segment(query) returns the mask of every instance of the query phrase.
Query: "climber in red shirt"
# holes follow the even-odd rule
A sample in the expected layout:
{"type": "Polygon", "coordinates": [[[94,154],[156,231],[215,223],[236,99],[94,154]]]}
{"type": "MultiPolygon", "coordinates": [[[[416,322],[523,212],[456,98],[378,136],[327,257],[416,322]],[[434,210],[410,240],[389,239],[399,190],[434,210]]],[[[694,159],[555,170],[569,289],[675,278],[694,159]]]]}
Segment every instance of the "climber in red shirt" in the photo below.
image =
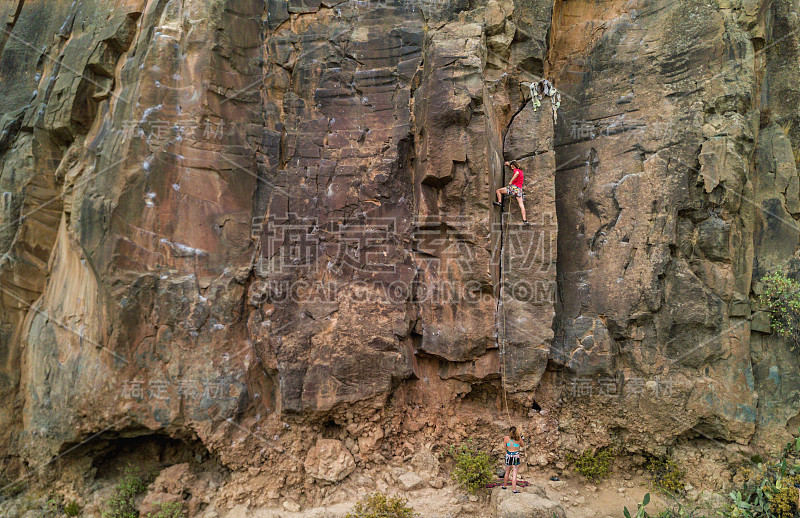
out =
{"type": "Polygon", "coordinates": [[[510,162],[506,161],[504,164],[513,168],[513,176],[508,186],[496,190],[497,201],[493,202],[494,205],[502,207],[502,195],[509,194],[517,198],[518,203],[520,207],[523,223],[525,225],[530,225],[526,217],[526,213],[524,205],[524,193],[522,188],[524,179],[524,173],[519,167],[519,163],[515,161],[510,162]]]}

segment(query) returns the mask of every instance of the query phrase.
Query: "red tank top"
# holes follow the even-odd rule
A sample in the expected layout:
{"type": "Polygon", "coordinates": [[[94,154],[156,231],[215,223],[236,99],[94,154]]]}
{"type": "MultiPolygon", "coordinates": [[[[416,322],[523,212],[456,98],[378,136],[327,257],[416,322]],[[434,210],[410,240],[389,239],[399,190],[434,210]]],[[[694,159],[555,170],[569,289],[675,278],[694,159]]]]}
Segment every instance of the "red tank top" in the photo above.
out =
{"type": "Polygon", "coordinates": [[[517,172],[518,174],[517,178],[511,184],[521,188],[523,187],[524,174],[522,170],[518,169],[514,169],[513,172],[517,172]]]}

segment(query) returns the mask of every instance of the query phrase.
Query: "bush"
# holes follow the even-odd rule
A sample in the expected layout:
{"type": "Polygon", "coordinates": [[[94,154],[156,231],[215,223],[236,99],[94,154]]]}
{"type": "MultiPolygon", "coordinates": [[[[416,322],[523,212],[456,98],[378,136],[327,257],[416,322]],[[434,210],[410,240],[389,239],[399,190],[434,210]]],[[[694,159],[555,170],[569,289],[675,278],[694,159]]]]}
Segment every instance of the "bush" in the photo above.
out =
{"type": "Polygon", "coordinates": [[[124,470],[122,480],[115,487],[114,493],[103,512],[103,518],[139,518],[139,514],[134,504],[134,498],[147,489],[147,482],[141,477],[139,469],[129,465],[124,470]]]}
{"type": "Polygon", "coordinates": [[[465,488],[472,494],[482,489],[495,478],[493,464],[489,455],[485,452],[476,450],[471,440],[458,446],[451,445],[449,452],[455,461],[452,477],[457,481],[460,486],[465,488]]]}
{"type": "Polygon", "coordinates": [[[400,497],[391,497],[379,492],[374,492],[366,498],[358,502],[346,516],[346,518],[415,518],[419,516],[411,507],[407,505],[407,500],[400,497]]]}
{"type": "Polygon", "coordinates": [[[764,289],[759,296],[760,302],[772,315],[772,321],[771,325],[773,332],[786,339],[788,344],[792,350],[796,350],[800,344],[800,283],[789,277],[783,269],[778,270],[765,276],[761,280],[764,289]]]}
{"type": "Polygon", "coordinates": [[[74,517],[79,515],[81,511],[80,505],[75,501],[71,501],[64,506],[64,513],[68,516],[74,517]]]}
{"type": "Polygon", "coordinates": [[[687,473],[677,465],[674,461],[667,457],[660,458],[651,458],[646,465],[646,469],[649,473],[651,477],[651,481],[656,488],[661,491],[672,494],[683,494],[685,491],[683,480],[687,473]]]}
{"type": "MultiPolygon", "coordinates": [[[[604,448],[595,451],[589,450],[583,452],[575,462],[576,471],[592,482],[596,482],[608,476],[610,472],[611,464],[613,460],[613,451],[609,448],[604,448]]],[[[571,455],[567,460],[572,460],[571,455]]]]}
{"type": "Polygon", "coordinates": [[[183,502],[168,502],[164,503],[158,504],[158,510],[154,512],[148,513],[147,518],[181,518],[183,511],[183,502]]]}

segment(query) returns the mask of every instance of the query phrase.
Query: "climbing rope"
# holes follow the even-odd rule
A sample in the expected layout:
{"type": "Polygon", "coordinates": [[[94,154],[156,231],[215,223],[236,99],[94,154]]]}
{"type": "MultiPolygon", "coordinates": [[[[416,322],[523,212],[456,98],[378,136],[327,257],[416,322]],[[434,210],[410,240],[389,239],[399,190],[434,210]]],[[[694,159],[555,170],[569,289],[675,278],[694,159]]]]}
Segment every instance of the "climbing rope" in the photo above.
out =
{"type": "MultiPolygon", "coordinates": [[[[507,223],[507,218],[501,207],[501,222],[499,246],[500,250],[500,274],[499,285],[500,293],[499,302],[502,315],[502,339],[498,338],[502,360],[501,365],[501,384],[503,392],[503,405],[509,423],[512,422],[508,406],[506,372],[506,353],[507,331],[506,298],[506,288],[505,284],[506,274],[506,266],[504,242],[505,227],[507,223]]],[[[540,81],[530,82],[529,87],[532,105],[534,112],[538,109],[544,96],[550,96],[554,125],[557,121],[557,114],[561,101],[561,95],[549,80],[541,79],[540,81]]],[[[490,139],[489,143],[498,159],[502,161],[503,157],[492,144],[490,139]]],[[[505,186],[505,171],[503,167],[503,183],[505,186]]]]}
{"type": "MultiPolygon", "coordinates": [[[[501,363],[501,385],[503,393],[503,405],[507,418],[510,424],[511,420],[508,404],[506,378],[506,353],[505,349],[506,341],[506,321],[505,294],[504,280],[505,280],[505,261],[503,256],[505,252],[504,247],[504,229],[506,216],[501,207],[500,236],[498,245],[500,250],[499,258],[500,262],[500,271],[499,286],[500,292],[499,303],[502,315],[502,340],[498,339],[500,347],[501,363]]],[[[502,157],[494,147],[493,150],[498,159],[502,161],[502,157]]],[[[503,183],[505,178],[505,170],[503,166],[503,183]]]]}
{"type": "Polygon", "coordinates": [[[501,225],[500,248],[500,303],[502,311],[503,335],[501,350],[502,361],[501,374],[501,379],[503,391],[504,405],[505,413],[510,424],[511,422],[510,413],[508,407],[506,383],[506,354],[505,349],[507,332],[506,325],[505,288],[504,284],[505,278],[505,261],[503,256],[504,252],[504,215],[501,207],[501,225]]]}

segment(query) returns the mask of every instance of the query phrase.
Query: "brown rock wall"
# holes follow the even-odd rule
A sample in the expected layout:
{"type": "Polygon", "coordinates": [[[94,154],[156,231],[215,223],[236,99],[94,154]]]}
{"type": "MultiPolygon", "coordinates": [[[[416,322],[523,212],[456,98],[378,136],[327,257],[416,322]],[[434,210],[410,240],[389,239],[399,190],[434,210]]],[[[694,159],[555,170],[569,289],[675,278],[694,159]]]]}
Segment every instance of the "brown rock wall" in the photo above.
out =
{"type": "Polygon", "coordinates": [[[267,502],[302,487],[308,503],[326,493],[300,470],[282,474],[280,466],[305,462],[304,437],[334,441],[349,470],[412,456],[420,445],[476,435],[484,439],[512,421],[537,430],[540,462],[556,457],[556,448],[617,441],[632,449],[652,450],[693,435],[757,446],[776,443],[797,420],[795,355],[769,331],[757,300],[760,276],[783,264],[796,272],[798,197],[795,2],[707,2],[384,1],[140,0],[49,2],[23,0],[0,5],[0,81],[12,87],[0,99],[0,415],[0,449],[23,465],[43,461],[96,433],[101,441],[156,433],[196,437],[227,466],[271,486],[267,502]],[[495,190],[510,179],[503,161],[518,159],[526,173],[526,208],[531,227],[522,226],[515,199],[504,213],[491,205],[495,190]],[[556,122],[548,97],[535,109],[527,85],[545,73],[564,95],[556,122]]]}

